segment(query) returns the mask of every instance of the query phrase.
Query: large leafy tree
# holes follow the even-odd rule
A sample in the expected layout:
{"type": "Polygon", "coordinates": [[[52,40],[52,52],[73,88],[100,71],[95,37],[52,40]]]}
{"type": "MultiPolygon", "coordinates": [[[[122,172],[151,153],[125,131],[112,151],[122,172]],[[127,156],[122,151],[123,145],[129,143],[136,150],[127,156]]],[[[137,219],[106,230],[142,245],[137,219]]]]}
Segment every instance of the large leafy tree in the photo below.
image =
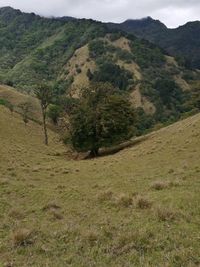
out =
{"type": "Polygon", "coordinates": [[[70,117],[71,131],[71,138],[74,148],[78,151],[90,151],[91,156],[97,156],[98,154],[99,148],[111,146],[131,138],[133,134],[134,116],[134,111],[127,97],[123,94],[116,90],[109,84],[98,83],[94,83],[82,91],[82,97],[80,98],[80,102],[74,110],[70,117]]]}

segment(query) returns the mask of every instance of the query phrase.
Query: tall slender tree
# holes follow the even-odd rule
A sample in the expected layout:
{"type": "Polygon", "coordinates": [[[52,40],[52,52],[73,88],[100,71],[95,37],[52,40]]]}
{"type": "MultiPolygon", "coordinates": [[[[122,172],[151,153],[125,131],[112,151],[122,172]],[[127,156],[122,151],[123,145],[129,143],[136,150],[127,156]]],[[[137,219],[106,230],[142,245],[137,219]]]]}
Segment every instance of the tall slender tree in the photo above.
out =
{"type": "Polygon", "coordinates": [[[53,96],[53,91],[51,87],[45,83],[41,83],[35,90],[35,94],[38,99],[39,99],[41,107],[43,120],[44,137],[44,141],[45,145],[48,145],[48,136],[46,120],[47,115],[47,111],[48,107],[50,104],[52,100],[53,96]]]}

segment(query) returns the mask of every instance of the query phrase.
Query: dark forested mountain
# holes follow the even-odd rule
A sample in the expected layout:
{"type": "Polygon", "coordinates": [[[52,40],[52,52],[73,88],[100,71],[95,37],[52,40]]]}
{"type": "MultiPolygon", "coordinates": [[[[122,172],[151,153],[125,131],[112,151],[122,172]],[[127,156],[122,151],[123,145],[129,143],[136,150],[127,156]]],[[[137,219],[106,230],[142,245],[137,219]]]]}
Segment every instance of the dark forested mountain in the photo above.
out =
{"type": "MultiPolygon", "coordinates": [[[[139,127],[145,129],[151,127],[155,121],[173,121],[180,117],[182,113],[189,112],[197,107],[196,98],[199,86],[199,72],[190,70],[185,67],[172,57],[166,54],[163,49],[150,42],[123,31],[131,31],[133,23],[137,29],[136,35],[143,37],[146,33],[150,33],[150,27],[153,38],[158,36],[169,36],[168,29],[161,23],[150,18],[140,21],[128,21],[123,24],[122,30],[113,29],[113,25],[109,25],[91,20],[68,18],[45,18],[38,16],[33,13],[27,14],[9,7],[0,8],[0,83],[11,85],[22,91],[31,92],[44,80],[52,86],[57,97],[68,94],[78,97],[80,87],[86,86],[91,82],[108,82],[128,94],[141,119],[142,123],[139,127]]],[[[191,41],[195,33],[191,29],[191,41]]],[[[170,51],[174,53],[173,46],[170,51]]],[[[187,27],[192,27],[189,23],[187,27]]]]}
{"type": "Polygon", "coordinates": [[[178,57],[181,59],[186,61],[185,64],[189,67],[196,68],[200,68],[200,21],[190,22],[186,24],[175,29],[169,29],[163,24],[159,20],[155,20],[150,17],[139,20],[128,20],[120,24],[110,23],[108,25],[109,27],[123,30],[129,33],[135,34],[137,36],[148,40],[158,45],[167,51],[171,55],[178,57]]]}

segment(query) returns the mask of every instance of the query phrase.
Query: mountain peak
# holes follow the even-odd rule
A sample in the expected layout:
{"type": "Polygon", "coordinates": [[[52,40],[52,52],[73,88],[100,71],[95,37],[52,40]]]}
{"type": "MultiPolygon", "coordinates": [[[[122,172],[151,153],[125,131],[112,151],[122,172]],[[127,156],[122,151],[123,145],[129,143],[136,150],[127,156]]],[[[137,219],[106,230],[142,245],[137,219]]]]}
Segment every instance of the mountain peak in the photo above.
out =
{"type": "Polygon", "coordinates": [[[0,11],[3,12],[7,11],[11,12],[12,10],[12,12],[14,11],[18,11],[22,12],[18,9],[15,9],[9,6],[3,6],[5,7],[0,7],[0,11]]]}
{"type": "Polygon", "coordinates": [[[147,28],[153,25],[155,27],[161,29],[161,28],[163,29],[167,28],[165,24],[164,24],[158,20],[153,19],[152,17],[148,16],[149,17],[145,17],[140,19],[129,19],[123,22],[122,24],[132,26],[130,27],[143,28],[147,28]]]}
{"type": "Polygon", "coordinates": [[[4,6],[6,7],[0,7],[0,14],[21,14],[22,13],[19,9],[15,9],[9,6],[4,6]]]}
{"type": "Polygon", "coordinates": [[[134,21],[132,22],[139,21],[156,21],[150,16],[145,17],[140,19],[128,19],[124,22],[130,21],[128,22],[134,21]]]}

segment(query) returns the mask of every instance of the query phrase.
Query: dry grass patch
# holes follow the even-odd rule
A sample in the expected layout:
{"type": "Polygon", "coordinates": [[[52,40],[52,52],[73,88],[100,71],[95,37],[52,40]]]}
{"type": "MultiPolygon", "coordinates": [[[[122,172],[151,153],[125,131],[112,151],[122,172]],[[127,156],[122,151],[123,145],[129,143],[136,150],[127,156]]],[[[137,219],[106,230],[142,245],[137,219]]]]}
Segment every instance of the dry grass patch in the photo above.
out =
{"type": "Polygon", "coordinates": [[[19,220],[24,218],[24,214],[20,211],[16,209],[11,209],[13,210],[10,210],[9,214],[8,212],[9,217],[13,218],[14,219],[18,219],[19,220]]]}
{"type": "Polygon", "coordinates": [[[133,204],[133,200],[131,196],[124,194],[120,194],[116,199],[116,205],[123,207],[128,207],[132,205],[133,204]]]}
{"type": "Polygon", "coordinates": [[[107,201],[108,201],[112,200],[113,196],[113,192],[109,190],[105,191],[104,191],[100,193],[97,197],[98,200],[102,202],[107,201]]]}
{"type": "Polygon", "coordinates": [[[82,237],[83,241],[84,241],[90,245],[92,246],[96,244],[97,243],[98,243],[99,238],[99,234],[94,230],[89,230],[85,231],[82,235],[82,237]]]}
{"type": "Polygon", "coordinates": [[[136,207],[140,209],[148,209],[152,207],[152,201],[150,201],[147,197],[139,196],[136,198],[136,207]]]}
{"type": "Polygon", "coordinates": [[[173,180],[175,181],[170,181],[169,184],[170,187],[176,187],[181,185],[181,182],[178,180],[173,180]]]}
{"type": "Polygon", "coordinates": [[[160,221],[173,221],[177,219],[178,217],[178,213],[171,209],[164,207],[158,207],[156,211],[157,216],[160,221]]]}
{"type": "Polygon", "coordinates": [[[33,243],[31,242],[33,242],[31,238],[32,234],[32,231],[29,230],[24,228],[19,229],[15,230],[12,234],[12,239],[14,247],[15,246],[25,246],[31,244],[33,243]]]}
{"type": "Polygon", "coordinates": [[[129,253],[129,252],[134,250],[139,252],[143,251],[143,252],[151,249],[151,243],[154,236],[153,235],[151,232],[142,231],[138,231],[138,232],[125,233],[121,233],[115,240],[110,252],[114,255],[120,255],[129,253]]]}
{"type": "Polygon", "coordinates": [[[160,181],[156,181],[151,184],[151,188],[157,190],[162,190],[168,188],[169,184],[168,182],[160,181]]]}
{"type": "Polygon", "coordinates": [[[180,186],[181,184],[179,180],[175,180],[173,181],[156,181],[151,184],[151,188],[155,190],[160,190],[167,189],[167,188],[180,186]]]}

